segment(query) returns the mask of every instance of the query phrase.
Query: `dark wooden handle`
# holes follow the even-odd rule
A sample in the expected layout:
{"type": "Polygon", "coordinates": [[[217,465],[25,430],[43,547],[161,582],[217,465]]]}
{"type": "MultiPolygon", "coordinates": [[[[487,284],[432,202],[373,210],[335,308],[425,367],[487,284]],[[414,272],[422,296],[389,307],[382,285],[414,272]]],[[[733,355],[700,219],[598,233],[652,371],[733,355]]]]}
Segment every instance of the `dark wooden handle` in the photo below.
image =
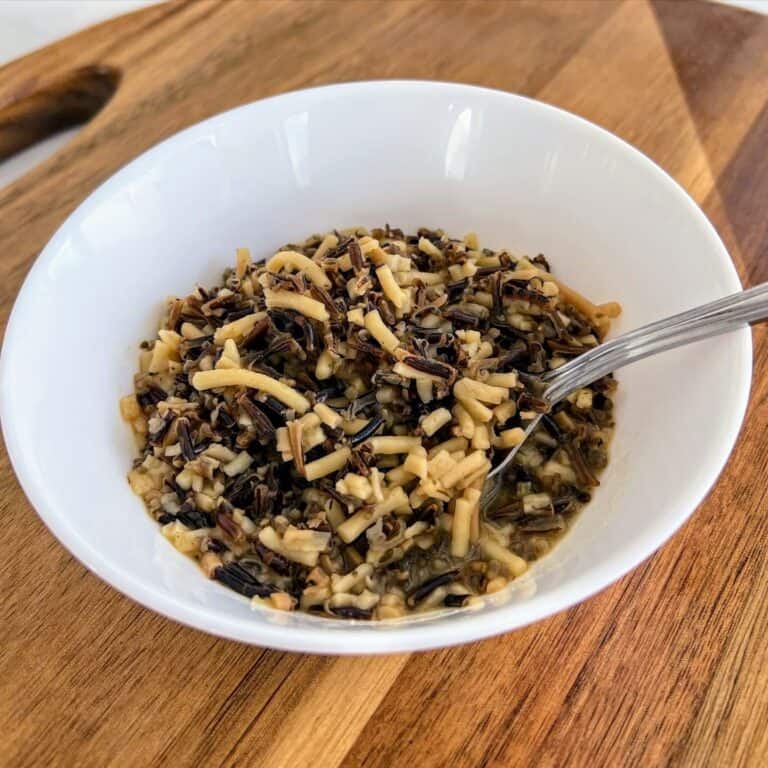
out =
{"type": "Polygon", "coordinates": [[[102,109],[117,90],[121,77],[120,71],[114,67],[93,65],[81,67],[68,72],[57,78],[48,80],[44,85],[0,107],[0,160],[6,159],[17,152],[61,130],[86,122],[102,109]]]}

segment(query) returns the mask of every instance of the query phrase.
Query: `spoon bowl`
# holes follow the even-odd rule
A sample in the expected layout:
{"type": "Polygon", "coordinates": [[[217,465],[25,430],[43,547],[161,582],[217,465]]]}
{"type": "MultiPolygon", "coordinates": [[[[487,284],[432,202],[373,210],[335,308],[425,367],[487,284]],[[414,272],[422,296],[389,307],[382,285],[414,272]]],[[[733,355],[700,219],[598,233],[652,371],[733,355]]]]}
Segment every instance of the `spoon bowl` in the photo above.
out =
{"type": "MultiPolygon", "coordinates": [[[[768,282],[661,320],[651,323],[594,348],[558,368],[538,376],[526,374],[525,379],[537,392],[541,392],[544,400],[551,406],[556,404],[577,390],[590,384],[609,373],[648,357],[741,328],[768,319],[768,282]]],[[[489,474],[482,489],[481,506],[486,507],[493,505],[503,486],[506,473],[523,444],[538,426],[543,414],[538,414],[527,424],[522,441],[508,451],[504,458],[489,474]]]]}

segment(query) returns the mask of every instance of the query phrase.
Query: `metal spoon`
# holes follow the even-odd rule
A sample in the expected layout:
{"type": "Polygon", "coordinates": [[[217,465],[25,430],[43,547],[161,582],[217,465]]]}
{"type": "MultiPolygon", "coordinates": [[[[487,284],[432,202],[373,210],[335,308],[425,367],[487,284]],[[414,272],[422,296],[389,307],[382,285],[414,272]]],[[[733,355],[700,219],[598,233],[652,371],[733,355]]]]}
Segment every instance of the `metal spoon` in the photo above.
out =
{"type": "MultiPolygon", "coordinates": [[[[534,386],[538,384],[550,406],[554,405],[575,391],[590,384],[609,373],[646,357],[737,329],[745,325],[768,319],[768,282],[642,327],[594,348],[556,369],[540,375],[526,377],[534,386]]],[[[481,506],[492,505],[502,487],[505,474],[522,444],[535,429],[541,418],[540,413],[527,425],[523,442],[511,449],[500,464],[489,473],[483,488],[481,506]]]]}

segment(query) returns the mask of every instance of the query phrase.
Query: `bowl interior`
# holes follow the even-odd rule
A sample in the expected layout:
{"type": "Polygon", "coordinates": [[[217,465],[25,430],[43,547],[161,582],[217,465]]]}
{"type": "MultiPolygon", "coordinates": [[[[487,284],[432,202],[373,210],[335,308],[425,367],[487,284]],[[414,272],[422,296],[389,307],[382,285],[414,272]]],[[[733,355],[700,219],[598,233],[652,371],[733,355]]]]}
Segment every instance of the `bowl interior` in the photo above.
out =
{"type": "Polygon", "coordinates": [[[163,539],[124,480],[133,454],[131,437],[118,415],[117,399],[131,390],[139,340],[153,335],[164,298],[216,280],[242,245],[261,258],[283,244],[332,227],[391,224],[404,228],[441,227],[456,236],[474,230],[485,244],[527,254],[545,253],[559,276],[595,301],[619,300],[625,308],[614,334],[728,293],[741,287],[726,251],[702,213],[667,175],[624,143],[578,118],[523,98],[471,87],[425,83],[361,83],[292,93],[228,112],[179,134],[137,159],[102,186],[70,217],[34,265],[16,305],[4,344],[0,390],[4,432],[13,462],[29,498],[55,534],[86,565],[128,595],[176,619],[225,636],[286,649],[347,653],[416,649],[468,640],[519,626],[575,602],[614,580],[660,545],[695,508],[723,466],[739,428],[747,398],[751,363],[749,333],[744,331],[647,360],[621,372],[613,455],[596,496],[558,547],[516,585],[477,611],[422,617],[397,626],[370,626],[251,610],[246,601],[209,580],[163,539]]]}

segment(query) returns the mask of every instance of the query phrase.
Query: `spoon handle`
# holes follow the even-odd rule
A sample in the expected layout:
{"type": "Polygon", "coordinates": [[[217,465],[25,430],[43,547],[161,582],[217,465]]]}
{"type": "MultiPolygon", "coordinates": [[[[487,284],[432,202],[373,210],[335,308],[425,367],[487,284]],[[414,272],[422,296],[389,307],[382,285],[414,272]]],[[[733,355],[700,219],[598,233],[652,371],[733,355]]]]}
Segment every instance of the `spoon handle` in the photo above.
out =
{"type": "Polygon", "coordinates": [[[577,389],[587,385],[613,371],[649,356],[734,330],[744,325],[768,319],[768,282],[755,287],[645,326],[612,340],[585,353],[541,378],[548,384],[544,396],[552,403],[556,403],[577,389]]]}

